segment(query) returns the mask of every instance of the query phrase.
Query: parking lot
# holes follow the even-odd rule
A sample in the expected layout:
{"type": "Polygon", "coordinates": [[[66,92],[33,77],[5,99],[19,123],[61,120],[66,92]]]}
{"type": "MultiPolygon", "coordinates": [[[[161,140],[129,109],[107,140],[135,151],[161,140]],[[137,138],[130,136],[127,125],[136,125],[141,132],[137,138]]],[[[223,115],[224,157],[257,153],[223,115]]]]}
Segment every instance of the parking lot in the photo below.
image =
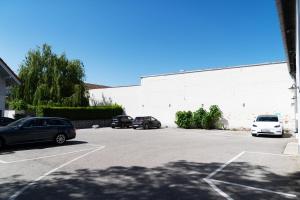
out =
{"type": "Polygon", "coordinates": [[[285,138],[265,137],[253,137],[247,132],[212,130],[187,130],[171,128],[146,130],[120,129],[101,128],[93,129],[77,130],[77,138],[68,142],[63,146],[57,146],[50,144],[23,145],[6,148],[0,152],[0,199],[124,199],[141,199],[146,200],[161,199],[300,199],[300,157],[282,154],[287,143],[293,140],[288,134],[285,138]]]}

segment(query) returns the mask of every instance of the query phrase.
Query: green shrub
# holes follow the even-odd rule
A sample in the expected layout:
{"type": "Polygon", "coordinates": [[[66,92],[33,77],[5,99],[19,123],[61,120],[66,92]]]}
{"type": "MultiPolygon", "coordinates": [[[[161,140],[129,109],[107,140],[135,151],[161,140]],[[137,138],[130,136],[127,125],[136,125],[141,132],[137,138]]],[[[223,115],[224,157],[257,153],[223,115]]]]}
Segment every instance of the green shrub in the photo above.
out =
{"type": "Polygon", "coordinates": [[[207,113],[207,111],[203,108],[202,107],[200,108],[196,111],[193,114],[193,126],[196,128],[203,128],[202,123],[202,121],[204,117],[207,113]]]}
{"type": "Polygon", "coordinates": [[[176,119],[175,123],[179,126],[178,127],[187,129],[192,127],[193,121],[193,113],[190,111],[178,111],[176,114],[176,119]]]}
{"type": "Polygon", "coordinates": [[[204,115],[206,116],[203,116],[202,121],[202,127],[205,129],[212,129],[213,127],[213,121],[211,116],[209,112],[204,115]]]}
{"type": "Polygon", "coordinates": [[[176,119],[175,123],[181,128],[200,128],[209,129],[218,128],[221,126],[217,123],[219,123],[222,116],[222,112],[218,106],[217,105],[213,105],[209,108],[209,112],[202,108],[200,108],[196,111],[193,113],[190,111],[178,111],[176,114],[176,119]]]}
{"type": "Polygon", "coordinates": [[[41,106],[35,107],[36,114],[37,116],[58,117],[62,117],[67,118],[71,120],[85,120],[106,119],[110,119],[117,115],[119,115],[123,114],[123,109],[121,106],[117,105],[112,105],[111,106],[107,106],[79,107],[45,107],[41,106]]]}
{"type": "Polygon", "coordinates": [[[218,106],[216,105],[212,105],[209,110],[210,110],[209,112],[212,122],[211,121],[212,127],[213,128],[220,128],[217,126],[219,126],[218,122],[219,123],[222,116],[222,112],[218,106]]]}

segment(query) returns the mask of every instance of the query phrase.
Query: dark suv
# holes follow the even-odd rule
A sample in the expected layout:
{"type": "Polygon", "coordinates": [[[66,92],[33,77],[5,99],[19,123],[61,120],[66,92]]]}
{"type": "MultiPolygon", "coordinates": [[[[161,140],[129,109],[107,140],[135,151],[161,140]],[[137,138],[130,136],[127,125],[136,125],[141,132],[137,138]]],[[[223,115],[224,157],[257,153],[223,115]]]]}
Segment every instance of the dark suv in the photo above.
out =
{"type": "Polygon", "coordinates": [[[134,129],[139,128],[147,129],[150,128],[160,128],[161,126],[161,122],[153,117],[151,116],[146,116],[144,117],[136,117],[133,122],[133,127],[134,129]]]}
{"type": "Polygon", "coordinates": [[[132,127],[132,124],[133,118],[129,116],[125,115],[119,115],[115,117],[112,120],[111,127],[113,128],[118,127],[123,128],[127,128],[132,127]]]}
{"type": "Polygon", "coordinates": [[[10,145],[24,143],[32,143],[46,141],[53,141],[59,145],[65,144],[66,140],[72,139],[76,137],[76,132],[74,127],[68,119],[51,117],[29,117],[27,118],[23,118],[11,123],[4,127],[0,127],[0,148],[4,145],[10,145]]]}

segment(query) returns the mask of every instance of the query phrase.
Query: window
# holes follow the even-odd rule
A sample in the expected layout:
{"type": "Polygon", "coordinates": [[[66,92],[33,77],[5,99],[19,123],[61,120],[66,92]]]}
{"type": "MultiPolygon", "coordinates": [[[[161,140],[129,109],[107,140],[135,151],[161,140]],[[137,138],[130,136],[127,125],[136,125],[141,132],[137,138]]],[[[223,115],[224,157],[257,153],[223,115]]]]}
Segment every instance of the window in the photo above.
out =
{"type": "Polygon", "coordinates": [[[47,122],[48,125],[64,125],[64,124],[61,120],[55,119],[48,119],[47,122]]]}
{"type": "Polygon", "coordinates": [[[30,120],[30,121],[26,123],[25,127],[39,127],[46,126],[47,124],[45,120],[41,119],[32,119],[34,120],[30,120]]]}
{"type": "Polygon", "coordinates": [[[256,121],[261,122],[278,122],[278,117],[276,116],[258,116],[256,121]]]}

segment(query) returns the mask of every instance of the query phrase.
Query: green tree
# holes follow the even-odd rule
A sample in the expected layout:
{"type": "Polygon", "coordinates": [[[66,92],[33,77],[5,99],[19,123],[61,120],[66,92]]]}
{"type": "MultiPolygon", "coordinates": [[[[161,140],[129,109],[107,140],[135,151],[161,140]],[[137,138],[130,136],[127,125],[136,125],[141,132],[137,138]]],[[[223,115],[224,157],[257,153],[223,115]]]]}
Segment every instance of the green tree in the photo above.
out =
{"type": "Polygon", "coordinates": [[[19,77],[21,81],[21,86],[16,86],[12,89],[12,93],[10,97],[11,105],[15,104],[12,102],[20,102],[31,105],[37,106],[42,105],[65,106],[88,106],[88,95],[84,83],[85,74],[83,64],[78,60],[68,60],[65,54],[58,55],[54,53],[49,45],[45,44],[44,45],[28,52],[19,69],[19,77]]]}

